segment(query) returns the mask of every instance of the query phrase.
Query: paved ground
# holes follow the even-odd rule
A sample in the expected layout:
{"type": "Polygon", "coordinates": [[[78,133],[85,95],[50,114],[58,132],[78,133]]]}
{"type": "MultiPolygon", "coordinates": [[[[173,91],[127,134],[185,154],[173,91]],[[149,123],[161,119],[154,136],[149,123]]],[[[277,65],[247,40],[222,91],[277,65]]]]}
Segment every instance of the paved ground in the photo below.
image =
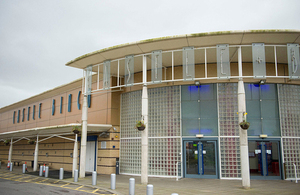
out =
{"type": "MultiPolygon", "coordinates": [[[[300,194],[300,182],[298,183],[293,182],[289,181],[279,180],[251,180],[251,188],[247,190],[241,188],[241,180],[231,180],[209,179],[197,179],[185,178],[178,181],[174,179],[158,178],[149,178],[149,184],[152,184],[154,187],[154,194],[161,195],[170,195],[173,193],[177,193],[180,195],[214,194],[231,194],[229,195],[238,194],[294,194],[300,194]]],[[[129,194],[129,178],[135,178],[136,185],[135,186],[135,195],[142,195],[146,194],[146,185],[140,184],[140,177],[135,177],[123,175],[117,175],[117,179],[116,190],[110,190],[110,175],[98,175],[97,180],[97,185],[92,187],[92,177],[88,176],[83,179],[79,179],[79,182],[75,183],[73,182],[73,178],[65,179],[62,181],[56,180],[56,182],[64,182],[71,186],[77,184],[89,188],[96,188],[100,190],[100,191],[123,195],[124,194],[129,194]]],[[[28,176],[30,175],[21,173],[21,168],[15,168],[13,172],[15,174],[21,175],[15,177],[24,177],[28,176]]],[[[0,168],[0,175],[10,172],[0,168]]]]}

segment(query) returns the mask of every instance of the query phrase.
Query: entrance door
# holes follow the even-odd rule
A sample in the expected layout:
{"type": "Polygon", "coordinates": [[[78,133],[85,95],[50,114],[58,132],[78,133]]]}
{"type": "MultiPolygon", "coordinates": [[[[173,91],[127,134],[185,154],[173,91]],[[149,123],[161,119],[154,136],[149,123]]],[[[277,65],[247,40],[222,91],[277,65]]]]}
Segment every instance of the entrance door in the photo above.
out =
{"type": "Polygon", "coordinates": [[[95,168],[95,141],[88,141],[86,147],[86,164],[85,168],[86,172],[91,172],[96,170],[94,170],[95,168]]]}
{"type": "Polygon", "coordinates": [[[184,141],[184,151],[185,159],[184,157],[185,163],[184,161],[185,167],[185,177],[196,178],[217,178],[217,164],[216,145],[216,141],[184,141]]]}
{"type": "Polygon", "coordinates": [[[249,159],[250,173],[250,177],[254,179],[281,179],[280,156],[280,152],[279,141],[249,141],[249,159]]]}

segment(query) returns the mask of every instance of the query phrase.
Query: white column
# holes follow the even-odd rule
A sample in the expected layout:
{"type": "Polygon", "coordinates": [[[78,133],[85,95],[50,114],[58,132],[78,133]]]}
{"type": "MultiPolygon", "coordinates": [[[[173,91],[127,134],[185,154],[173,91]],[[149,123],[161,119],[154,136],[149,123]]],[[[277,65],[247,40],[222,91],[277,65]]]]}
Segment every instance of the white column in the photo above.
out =
{"type": "Polygon", "coordinates": [[[36,146],[35,147],[34,158],[34,162],[33,171],[37,171],[38,167],[38,160],[39,146],[39,138],[38,140],[39,136],[37,134],[36,146]]]}
{"type": "MultiPolygon", "coordinates": [[[[240,150],[241,158],[242,186],[243,188],[248,189],[250,188],[250,181],[249,164],[248,145],[247,130],[243,130],[240,126],[239,128],[240,138],[240,150]]],[[[242,77],[242,60],[241,47],[239,47],[238,52],[239,77],[240,76],[238,83],[238,105],[239,123],[243,121],[244,113],[246,113],[246,101],[245,96],[244,83],[242,77]]]]}
{"type": "Polygon", "coordinates": [[[78,156],[78,144],[77,140],[78,134],[75,134],[74,150],[73,151],[73,164],[72,173],[72,177],[74,177],[74,172],[77,168],[78,156]]]}
{"type": "Polygon", "coordinates": [[[10,146],[9,151],[8,160],[11,164],[12,157],[13,143],[13,138],[11,138],[10,146]]]}
{"type": "Polygon", "coordinates": [[[86,152],[87,134],[87,94],[84,94],[83,104],[82,113],[82,126],[81,141],[80,158],[80,171],[79,176],[80,178],[84,178],[85,176],[86,156],[86,152]]]}
{"type": "Polygon", "coordinates": [[[142,137],[141,142],[142,146],[141,157],[142,158],[141,163],[141,183],[143,184],[147,184],[148,182],[148,125],[148,101],[147,84],[146,86],[147,78],[147,65],[146,56],[143,56],[143,84],[144,82],[142,93],[142,117],[146,126],[144,131],[142,131],[141,135],[142,137]]]}

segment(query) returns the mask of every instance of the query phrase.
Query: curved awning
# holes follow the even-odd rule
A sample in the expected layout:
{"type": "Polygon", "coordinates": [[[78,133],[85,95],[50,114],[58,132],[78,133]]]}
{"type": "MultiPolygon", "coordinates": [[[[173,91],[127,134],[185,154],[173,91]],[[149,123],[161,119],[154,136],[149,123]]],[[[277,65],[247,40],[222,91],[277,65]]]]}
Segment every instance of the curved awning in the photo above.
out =
{"type": "MultiPolygon", "coordinates": [[[[68,66],[84,69],[89,65],[93,65],[97,64],[102,63],[106,60],[112,60],[116,59],[123,58],[128,55],[136,55],[148,53],[155,50],[162,50],[164,51],[169,50],[180,49],[184,47],[194,46],[195,47],[204,47],[215,46],[218,44],[240,45],[251,44],[254,42],[259,42],[267,44],[277,44],[296,43],[300,43],[300,30],[246,30],[242,31],[226,31],[202,33],[194,34],[190,34],[175,36],[162,37],[153,39],[149,39],[115,46],[106,48],[83,55],[65,64],[68,66]]],[[[141,71],[138,68],[137,71],[141,71]]]]}
{"type": "MultiPolygon", "coordinates": [[[[15,131],[0,133],[0,139],[4,139],[2,140],[13,138],[30,137],[34,137],[38,135],[41,136],[48,136],[60,134],[59,135],[65,134],[63,135],[72,134],[72,128],[73,126],[77,126],[81,127],[83,125],[79,123],[73,123],[71,124],[53,126],[39,127],[37,128],[27,129],[15,131]]],[[[113,125],[105,124],[88,124],[87,127],[87,132],[90,133],[95,133],[108,131],[112,126],[113,125]]]]}

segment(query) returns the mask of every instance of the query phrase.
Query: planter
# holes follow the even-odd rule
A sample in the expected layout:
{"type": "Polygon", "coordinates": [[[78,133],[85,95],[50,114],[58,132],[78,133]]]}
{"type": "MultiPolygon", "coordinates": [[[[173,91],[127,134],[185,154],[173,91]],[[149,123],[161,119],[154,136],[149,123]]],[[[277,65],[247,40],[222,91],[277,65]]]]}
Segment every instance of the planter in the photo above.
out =
{"type": "Polygon", "coordinates": [[[3,143],[7,146],[10,144],[8,143],[3,143]]]}
{"type": "Polygon", "coordinates": [[[136,128],[140,131],[143,131],[145,128],[145,126],[140,126],[142,127],[138,127],[136,128]]]}
{"type": "Polygon", "coordinates": [[[247,130],[250,126],[250,123],[248,122],[242,122],[239,124],[240,126],[243,130],[247,130]]]}
{"type": "Polygon", "coordinates": [[[76,129],[74,130],[73,131],[74,134],[79,134],[79,130],[76,129]]]}

